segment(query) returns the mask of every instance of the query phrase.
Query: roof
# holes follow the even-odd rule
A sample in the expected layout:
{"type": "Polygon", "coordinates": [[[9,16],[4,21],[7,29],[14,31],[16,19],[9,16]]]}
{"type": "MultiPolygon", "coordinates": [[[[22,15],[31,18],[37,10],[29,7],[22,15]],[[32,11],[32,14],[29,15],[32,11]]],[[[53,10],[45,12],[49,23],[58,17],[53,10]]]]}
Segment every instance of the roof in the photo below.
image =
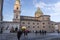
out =
{"type": "Polygon", "coordinates": [[[21,22],[17,22],[9,21],[4,21],[1,23],[19,23],[21,22]]]}
{"type": "MultiPolygon", "coordinates": [[[[26,16],[20,16],[21,22],[22,20],[31,21],[39,21],[41,20],[37,20],[35,19],[40,17],[36,17],[26,16]]],[[[51,17],[49,15],[42,15],[44,16],[39,16],[42,17],[46,16],[51,17]]]]}
{"type": "Polygon", "coordinates": [[[44,16],[50,17],[50,15],[41,15],[41,17],[44,16]]]}

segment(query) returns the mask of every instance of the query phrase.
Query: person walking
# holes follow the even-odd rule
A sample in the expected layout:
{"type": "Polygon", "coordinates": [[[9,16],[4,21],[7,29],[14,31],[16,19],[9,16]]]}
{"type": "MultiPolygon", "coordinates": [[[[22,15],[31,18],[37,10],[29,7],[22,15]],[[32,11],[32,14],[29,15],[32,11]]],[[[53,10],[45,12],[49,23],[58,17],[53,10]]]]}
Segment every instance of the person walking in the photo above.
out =
{"type": "Polygon", "coordinates": [[[28,31],[26,29],[24,32],[24,36],[27,36],[28,35],[28,31]]]}
{"type": "Polygon", "coordinates": [[[17,36],[18,40],[20,40],[22,33],[22,31],[20,30],[18,31],[17,32],[17,36]]]}

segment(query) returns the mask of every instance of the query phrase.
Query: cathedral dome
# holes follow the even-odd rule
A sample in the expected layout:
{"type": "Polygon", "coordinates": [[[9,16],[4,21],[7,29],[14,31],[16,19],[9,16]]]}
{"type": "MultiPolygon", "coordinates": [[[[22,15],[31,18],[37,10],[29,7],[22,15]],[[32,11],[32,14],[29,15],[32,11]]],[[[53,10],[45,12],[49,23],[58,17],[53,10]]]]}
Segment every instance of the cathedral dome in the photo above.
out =
{"type": "Polygon", "coordinates": [[[20,2],[20,0],[15,0],[18,1],[20,2]]]}
{"type": "Polygon", "coordinates": [[[35,11],[35,13],[43,14],[43,13],[38,6],[36,13],[35,11]]]}
{"type": "Polygon", "coordinates": [[[35,17],[39,17],[43,15],[43,13],[38,6],[36,13],[35,11],[35,17]]]}

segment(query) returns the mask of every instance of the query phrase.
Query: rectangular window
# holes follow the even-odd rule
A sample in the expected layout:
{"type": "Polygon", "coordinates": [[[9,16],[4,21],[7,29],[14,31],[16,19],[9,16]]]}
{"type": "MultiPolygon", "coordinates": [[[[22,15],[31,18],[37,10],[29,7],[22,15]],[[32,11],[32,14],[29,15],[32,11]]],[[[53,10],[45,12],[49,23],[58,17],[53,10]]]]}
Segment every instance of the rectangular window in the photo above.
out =
{"type": "Polygon", "coordinates": [[[45,24],[44,22],[43,25],[45,24]]]}
{"type": "Polygon", "coordinates": [[[33,24],[35,24],[34,22],[33,24]]]}
{"type": "Polygon", "coordinates": [[[36,27],[39,28],[39,26],[36,27]]]}
{"type": "Polygon", "coordinates": [[[39,25],[39,23],[36,24],[39,25]]]}
{"type": "Polygon", "coordinates": [[[35,26],[32,27],[35,28],[35,26]]]}
{"type": "Polygon", "coordinates": [[[45,28],[45,26],[42,27],[45,28]]]}
{"type": "Polygon", "coordinates": [[[27,27],[30,28],[30,26],[27,27]]]}
{"type": "Polygon", "coordinates": [[[28,24],[30,24],[29,21],[28,24]]]}

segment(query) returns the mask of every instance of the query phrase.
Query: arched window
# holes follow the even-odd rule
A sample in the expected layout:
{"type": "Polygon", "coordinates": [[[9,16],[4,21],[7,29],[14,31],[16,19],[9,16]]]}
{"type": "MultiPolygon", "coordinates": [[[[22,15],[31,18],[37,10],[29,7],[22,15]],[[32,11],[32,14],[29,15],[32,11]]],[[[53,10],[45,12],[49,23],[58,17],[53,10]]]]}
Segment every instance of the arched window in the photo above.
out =
{"type": "Polygon", "coordinates": [[[17,9],[18,11],[18,6],[17,9]]]}

